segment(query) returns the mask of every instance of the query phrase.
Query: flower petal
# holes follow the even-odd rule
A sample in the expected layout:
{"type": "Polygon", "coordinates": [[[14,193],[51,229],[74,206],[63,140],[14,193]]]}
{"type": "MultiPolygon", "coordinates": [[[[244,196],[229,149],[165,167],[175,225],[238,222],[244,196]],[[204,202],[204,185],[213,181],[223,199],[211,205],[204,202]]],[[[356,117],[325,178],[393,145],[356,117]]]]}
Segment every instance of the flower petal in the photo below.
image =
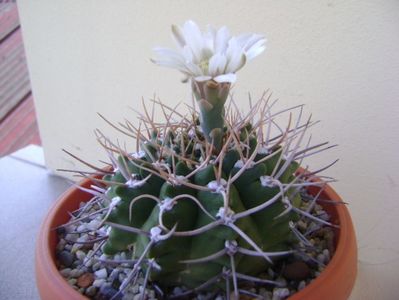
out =
{"type": "Polygon", "coordinates": [[[201,60],[201,54],[204,44],[203,38],[200,30],[196,23],[191,20],[190,20],[186,22],[185,23],[183,27],[184,36],[187,44],[191,49],[193,53],[194,57],[194,62],[198,64],[201,60]]]}
{"type": "Polygon", "coordinates": [[[176,25],[172,25],[172,33],[175,40],[178,45],[182,48],[186,45],[186,42],[184,36],[183,31],[181,27],[176,25]]]}
{"type": "Polygon", "coordinates": [[[155,47],[157,48],[153,48],[153,50],[156,54],[156,55],[162,59],[167,60],[171,60],[178,61],[182,63],[184,63],[185,60],[183,55],[180,53],[174,50],[167,48],[155,47]]]}
{"type": "Polygon", "coordinates": [[[225,73],[234,73],[240,69],[245,65],[246,59],[245,55],[242,48],[239,45],[236,39],[235,38],[231,38],[229,42],[228,48],[226,52],[226,57],[227,55],[228,61],[225,69],[225,73]]]}
{"type": "Polygon", "coordinates": [[[226,62],[227,62],[226,58],[223,54],[217,53],[213,55],[209,61],[209,67],[208,71],[209,75],[214,76],[215,76],[219,75],[223,73],[226,66],[226,62]]]}
{"type": "Polygon", "coordinates": [[[229,38],[230,40],[230,35],[229,31],[227,27],[223,26],[217,31],[215,39],[214,48],[214,52],[217,53],[223,53],[226,51],[228,44],[229,38]]]}
{"type": "Polygon", "coordinates": [[[235,82],[237,77],[236,74],[232,73],[227,73],[229,74],[223,74],[218,76],[214,78],[215,81],[219,83],[228,82],[233,83],[235,82]]]}
{"type": "Polygon", "coordinates": [[[194,81],[201,82],[207,81],[213,79],[211,78],[213,77],[209,76],[201,75],[203,76],[198,76],[194,78],[196,80],[194,81]]]}
{"type": "Polygon", "coordinates": [[[246,54],[245,54],[248,61],[252,59],[262,53],[266,48],[266,46],[264,45],[260,45],[262,46],[252,47],[248,52],[247,50],[246,54]]]}

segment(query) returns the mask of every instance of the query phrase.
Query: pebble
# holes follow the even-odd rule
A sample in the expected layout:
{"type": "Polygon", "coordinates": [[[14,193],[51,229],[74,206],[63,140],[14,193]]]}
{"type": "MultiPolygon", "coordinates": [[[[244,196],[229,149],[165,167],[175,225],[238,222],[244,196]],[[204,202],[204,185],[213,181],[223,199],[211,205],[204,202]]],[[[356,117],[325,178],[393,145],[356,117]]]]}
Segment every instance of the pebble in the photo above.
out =
{"type": "Polygon", "coordinates": [[[74,258],[73,254],[68,251],[61,251],[58,255],[59,262],[66,267],[68,267],[72,265],[74,260],[74,258]]]}
{"type": "Polygon", "coordinates": [[[77,281],[77,285],[82,288],[85,288],[91,285],[94,281],[94,277],[92,273],[84,273],[79,277],[77,281]]]}
{"type": "Polygon", "coordinates": [[[324,264],[326,260],[326,258],[324,254],[320,253],[321,254],[318,254],[316,259],[318,259],[316,260],[322,264],[324,264]]]}
{"type": "Polygon", "coordinates": [[[289,280],[303,280],[309,277],[310,275],[310,270],[309,266],[305,263],[301,261],[296,261],[294,262],[286,265],[283,271],[283,276],[289,280]]]}
{"type": "Polygon", "coordinates": [[[289,296],[290,293],[288,289],[286,288],[275,288],[273,291],[273,293],[272,300],[277,300],[284,299],[289,296]]]}
{"type": "Polygon", "coordinates": [[[306,287],[306,283],[304,280],[302,281],[298,284],[298,289],[297,287],[298,291],[299,291],[305,288],[306,287]]]}
{"type": "Polygon", "coordinates": [[[101,266],[101,262],[96,262],[92,267],[93,271],[95,271],[99,270],[101,266]]]}
{"type": "Polygon", "coordinates": [[[75,254],[78,259],[80,260],[84,260],[85,256],[86,258],[86,253],[80,250],[78,250],[75,254]]]}
{"type": "Polygon", "coordinates": [[[94,279],[93,286],[94,286],[98,288],[102,286],[106,281],[105,279],[96,279],[95,281],[94,279]]]}
{"type": "Polygon", "coordinates": [[[126,274],[122,273],[121,272],[118,276],[120,282],[124,282],[122,281],[128,276],[126,274]]]}
{"type": "Polygon", "coordinates": [[[73,278],[76,278],[82,275],[83,272],[81,270],[77,269],[73,269],[73,271],[72,269],[69,276],[73,278]]]}
{"type": "Polygon", "coordinates": [[[89,237],[88,234],[83,234],[83,235],[76,240],[76,241],[80,243],[88,241],[89,237]]]}
{"type": "Polygon", "coordinates": [[[97,229],[101,222],[95,219],[93,220],[89,223],[87,225],[87,229],[94,231],[97,230],[97,229]]]}
{"type": "Polygon", "coordinates": [[[64,268],[66,269],[62,269],[60,272],[60,274],[64,277],[69,277],[70,275],[71,269],[69,268],[64,268]]]}
{"type": "Polygon", "coordinates": [[[83,232],[87,230],[87,226],[86,223],[82,223],[84,224],[79,225],[78,229],[77,227],[77,232],[83,232]]]}
{"type": "Polygon", "coordinates": [[[98,278],[103,279],[107,278],[108,274],[107,275],[107,270],[104,268],[103,268],[99,270],[94,273],[97,279],[98,278]]]}
{"type": "Polygon", "coordinates": [[[325,254],[326,260],[328,263],[330,260],[330,251],[328,249],[324,249],[323,252],[324,256],[325,254]]]}
{"type": "Polygon", "coordinates": [[[112,298],[114,300],[120,300],[122,299],[122,295],[118,295],[117,297],[114,297],[118,292],[119,291],[109,286],[102,286],[96,297],[97,300],[107,300],[112,298]]]}
{"type": "Polygon", "coordinates": [[[87,288],[85,294],[90,297],[94,296],[96,294],[97,290],[98,289],[94,286],[91,286],[87,288]]]}
{"type": "Polygon", "coordinates": [[[75,234],[69,233],[65,236],[65,240],[70,241],[68,242],[73,242],[73,243],[77,241],[78,237],[79,237],[78,234],[75,234]]]}
{"type": "Polygon", "coordinates": [[[114,280],[118,279],[118,274],[119,276],[120,270],[118,268],[114,268],[116,269],[113,269],[110,275],[109,274],[110,281],[114,281],[114,280]]]}
{"type": "Polygon", "coordinates": [[[74,225],[69,225],[65,227],[66,233],[70,233],[75,232],[76,228],[76,226],[74,225]]]}
{"type": "Polygon", "coordinates": [[[73,278],[72,278],[68,280],[68,283],[71,285],[75,285],[77,283],[77,279],[73,278]]]}

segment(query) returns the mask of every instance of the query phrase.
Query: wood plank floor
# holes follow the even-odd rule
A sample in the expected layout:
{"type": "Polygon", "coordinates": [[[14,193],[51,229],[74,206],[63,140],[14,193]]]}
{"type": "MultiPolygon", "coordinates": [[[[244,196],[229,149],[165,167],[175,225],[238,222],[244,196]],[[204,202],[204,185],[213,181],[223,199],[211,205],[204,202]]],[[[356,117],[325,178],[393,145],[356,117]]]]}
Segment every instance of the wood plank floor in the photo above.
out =
{"type": "Polygon", "coordinates": [[[0,3],[0,157],[13,152],[30,144],[41,144],[34,107],[24,49],[16,3],[8,2],[0,3]]]}

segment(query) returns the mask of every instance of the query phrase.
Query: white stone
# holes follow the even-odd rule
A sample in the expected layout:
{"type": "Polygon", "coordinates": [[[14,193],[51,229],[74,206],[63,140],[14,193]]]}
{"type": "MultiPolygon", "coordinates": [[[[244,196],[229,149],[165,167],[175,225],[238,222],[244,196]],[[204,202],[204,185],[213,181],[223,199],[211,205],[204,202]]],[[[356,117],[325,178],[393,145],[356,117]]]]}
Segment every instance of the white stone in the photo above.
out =
{"type": "Polygon", "coordinates": [[[95,287],[99,288],[107,281],[104,279],[98,279],[94,280],[94,281],[92,285],[95,287]]]}
{"type": "Polygon", "coordinates": [[[76,255],[76,257],[80,260],[84,260],[84,259],[86,256],[85,252],[84,252],[80,250],[78,250],[75,255],[76,255]]]}
{"type": "Polygon", "coordinates": [[[99,270],[94,273],[97,278],[103,279],[107,278],[108,274],[107,275],[107,270],[104,268],[103,268],[99,270]]]}

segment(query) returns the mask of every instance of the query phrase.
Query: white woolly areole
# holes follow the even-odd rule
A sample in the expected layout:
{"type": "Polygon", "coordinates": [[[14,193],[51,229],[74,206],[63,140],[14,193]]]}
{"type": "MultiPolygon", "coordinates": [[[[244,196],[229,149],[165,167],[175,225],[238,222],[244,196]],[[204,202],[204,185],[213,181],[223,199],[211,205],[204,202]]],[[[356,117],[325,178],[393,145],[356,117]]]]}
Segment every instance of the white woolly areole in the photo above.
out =
{"type": "Polygon", "coordinates": [[[261,185],[265,187],[272,187],[276,186],[276,179],[273,178],[273,177],[265,175],[260,177],[261,185]]]}
{"type": "Polygon", "coordinates": [[[184,176],[178,175],[176,176],[175,174],[173,177],[173,174],[170,178],[171,183],[174,185],[181,185],[181,182],[187,182],[187,180],[184,176]]]}
{"type": "Polygon", "coordinates": [[[175,202],[172,198],[167,197],[167,198],[164,199],[159,205],[161,211],[167,211],[171,210],[176,203],[175,202]]]}
{"type": "Polygon", "coordinates": [[[145,152],[141,150],[141,151],[131,153],[131,155],[133,158],[140,159],[144,157],[145,157],[145,152]]]}
{"type": "Polygon", "coordinates": [[[212,190],[212,192],[216,193],[220,193],[225,191],[226,189],[227,182],[223,179],[222,178],[219,182],[219,183],[216,181],[212,181],[207,184],[207,187],[212,190]]]}
{"type": "Polygon", "coordinates": [[[150,236],[151,240],[155,241],[153,242],[157,242],[161,239],[160,238],[162,232],[161,228],[160,228],[156,226],[157,227],[152,227],[150,230],[150,236]]]}
{"type": "Polygon", "coordinates": [[[234,211],[229,207],[226,208],[222,207],[221,207],[216,215],[216,217],[217,217],[223,220],[225,223],[226,224],[234,222],[233,215],[234,217],[234,211]]]}
{"type": "Polygon", "coordinates": [[[112,198],[110,205],[111,210],[112,209],[118,205],[120,203],[121,199],[119,196],[115,196],[117,197],[112,198]]]}
{"type": "Polygon", "coordinates": [[[263,146],[264,147],[260,147],[258,151],[258,154],[270,154],[270,151],[267,147],[263,146]]]}
{"type": "Polygon", "coordinates": [[[225,243],[225,249],[227,249],[227,252],[229,255],[233,255],[237,252],[238,248],[238,244],[235,240],[229,241],[231,240],[226,240],[225,243]]]}
{"type": "Polygon", "coordinates": [[[130,188],[134,188],[143,186],[145,184],[145,180],[139,180],[135,179],[137,176],[137,174],[131,174],[131,176],[132,178],[128,180],[125,184],[129,186],[130,188]]]}
{"type": "MultiPolygon", "coordinates": [[[[244,167],[245,163],[241,160],[238,160],[234,165],[235,168],[240,168],[240,169],[244,167]]],[[[251,161],[250,162],[247,166],[247,168],[250,168],[254,166],[255,164],[255,162],[251,161]]]]}

